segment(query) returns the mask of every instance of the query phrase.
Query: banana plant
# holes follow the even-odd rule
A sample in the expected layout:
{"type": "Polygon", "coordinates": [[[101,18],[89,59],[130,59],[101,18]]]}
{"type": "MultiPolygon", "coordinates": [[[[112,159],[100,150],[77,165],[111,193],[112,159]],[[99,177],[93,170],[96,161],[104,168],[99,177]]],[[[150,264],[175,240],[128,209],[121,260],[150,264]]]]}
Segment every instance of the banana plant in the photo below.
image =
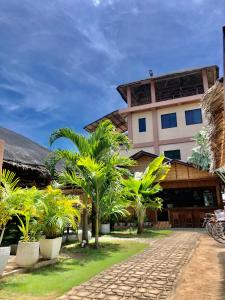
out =
{"type": "Polygon", "coordinates": [[[170,169],[170,165],[162,161],[166,158],[162,155],[155,159],[149,164],[144,173],[138,172],[135,173],[134,176],[123,180],[123,184],[125,188],[131,199],[131,204],[135,211],[137,218],[138,224],[138,228],[137,233],[139,234],[143,232],[144,225],[144,221],[146,214],[147,207],[153,210],[160,209],[162,206],[162,200],[157,195],[162,189],[160,184],[166,177],[170,169]]]}

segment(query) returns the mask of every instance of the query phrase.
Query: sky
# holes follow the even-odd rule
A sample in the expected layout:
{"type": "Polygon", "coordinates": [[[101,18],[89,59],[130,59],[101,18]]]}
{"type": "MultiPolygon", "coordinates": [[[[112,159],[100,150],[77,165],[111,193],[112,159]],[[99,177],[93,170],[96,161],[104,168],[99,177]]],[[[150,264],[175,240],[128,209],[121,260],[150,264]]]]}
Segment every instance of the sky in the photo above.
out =
{"type": "MultiPolygon", "coordinates": [[[[120,84],[147,78],[149,69],[153,70],[155,76],[165,73],[195,67],[218,64],[222,76],[222,27],[225,23],[225,0],[120,0],[0,0],[0,125],[22,134],[47,147],[49,136],[53,130],[62,127],[70,127],[81,133],[85,133],[83,127],[91,122],[116,109],[125,107],[125,103],[115,88],[120,84]]],[[[62,141],[55,146],[62,146],[62,141]]]]}

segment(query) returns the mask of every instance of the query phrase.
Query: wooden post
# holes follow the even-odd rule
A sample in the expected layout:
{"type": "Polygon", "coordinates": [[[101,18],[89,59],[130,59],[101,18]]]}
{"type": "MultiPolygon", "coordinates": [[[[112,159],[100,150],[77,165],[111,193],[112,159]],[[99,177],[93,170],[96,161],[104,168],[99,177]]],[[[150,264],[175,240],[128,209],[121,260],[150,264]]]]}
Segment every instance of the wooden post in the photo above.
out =
{"type": "Polygon", "coordinates": [[[4,148],[5,142],[2,140],[0,140],[0,172],[1,174],[3,163],[4,148]]]}

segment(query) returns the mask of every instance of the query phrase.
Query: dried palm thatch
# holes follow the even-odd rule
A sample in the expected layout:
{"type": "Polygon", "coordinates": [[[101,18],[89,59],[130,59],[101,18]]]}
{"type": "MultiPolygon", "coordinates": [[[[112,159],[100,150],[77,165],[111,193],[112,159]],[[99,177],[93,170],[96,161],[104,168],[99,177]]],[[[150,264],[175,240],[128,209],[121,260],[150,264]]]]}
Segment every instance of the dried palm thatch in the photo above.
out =
{"type": "Polygon", "coordinates": [[[25,182],[24,185],[32,184],[42,185],[46,185],[49,181],[50,175],[44,164],[44,159],[50,154],[49,150],[45,148],[31,140],[17,133],[5,128],[0,127],[0,139],[5,142],[4,150],[3,163],[3,168],[10,170],[16,173],[19,178],[20,176],[21,182],[25,182]]]}
{"type": "Polygon", "coordinates": [[[208,133],[209,143],[209,147],[211,154],[211,160],[212,162],[210,168],[211,171],[215,171],[217,169],[225,166],[225,134],[224,101],[224,91],[223,80],[218,80],[204,95],[202,99],[202,108],[206,121],[206,126],[208,133]]]}

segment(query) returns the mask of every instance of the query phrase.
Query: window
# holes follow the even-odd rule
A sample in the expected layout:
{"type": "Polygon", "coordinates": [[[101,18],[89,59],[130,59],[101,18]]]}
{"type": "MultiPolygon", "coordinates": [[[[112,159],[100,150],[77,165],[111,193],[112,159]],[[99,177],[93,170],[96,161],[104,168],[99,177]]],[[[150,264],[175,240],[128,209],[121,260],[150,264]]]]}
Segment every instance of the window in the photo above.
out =
{"type": "Polygon", "coordinates": [[[167,150],[169,151],[164,151],[165,158],[166,157],[172,159],[176,159],[180,160],[181,158],[180,150],[167,150]]]}
{"type": "Polygon", "coordinates": [[[139,132],[146,132],[146,118],[140,118],[139,120],[138,118],[139,128],[139,132]]]}
{"type": "Polygon", "coordinates": [[[171,114],[167,114],[161,115],[161,123],[162,129],[168,128],[177,127],[177,120],[176,113],[169,113],[171,114]]]}
{"type": "Polygon", "coordinates": [[[189,125],[202,123],[202,115],[200,107],[199,109],[190,110],[186,111],[185,112],[186,125],[189,125]]]}

